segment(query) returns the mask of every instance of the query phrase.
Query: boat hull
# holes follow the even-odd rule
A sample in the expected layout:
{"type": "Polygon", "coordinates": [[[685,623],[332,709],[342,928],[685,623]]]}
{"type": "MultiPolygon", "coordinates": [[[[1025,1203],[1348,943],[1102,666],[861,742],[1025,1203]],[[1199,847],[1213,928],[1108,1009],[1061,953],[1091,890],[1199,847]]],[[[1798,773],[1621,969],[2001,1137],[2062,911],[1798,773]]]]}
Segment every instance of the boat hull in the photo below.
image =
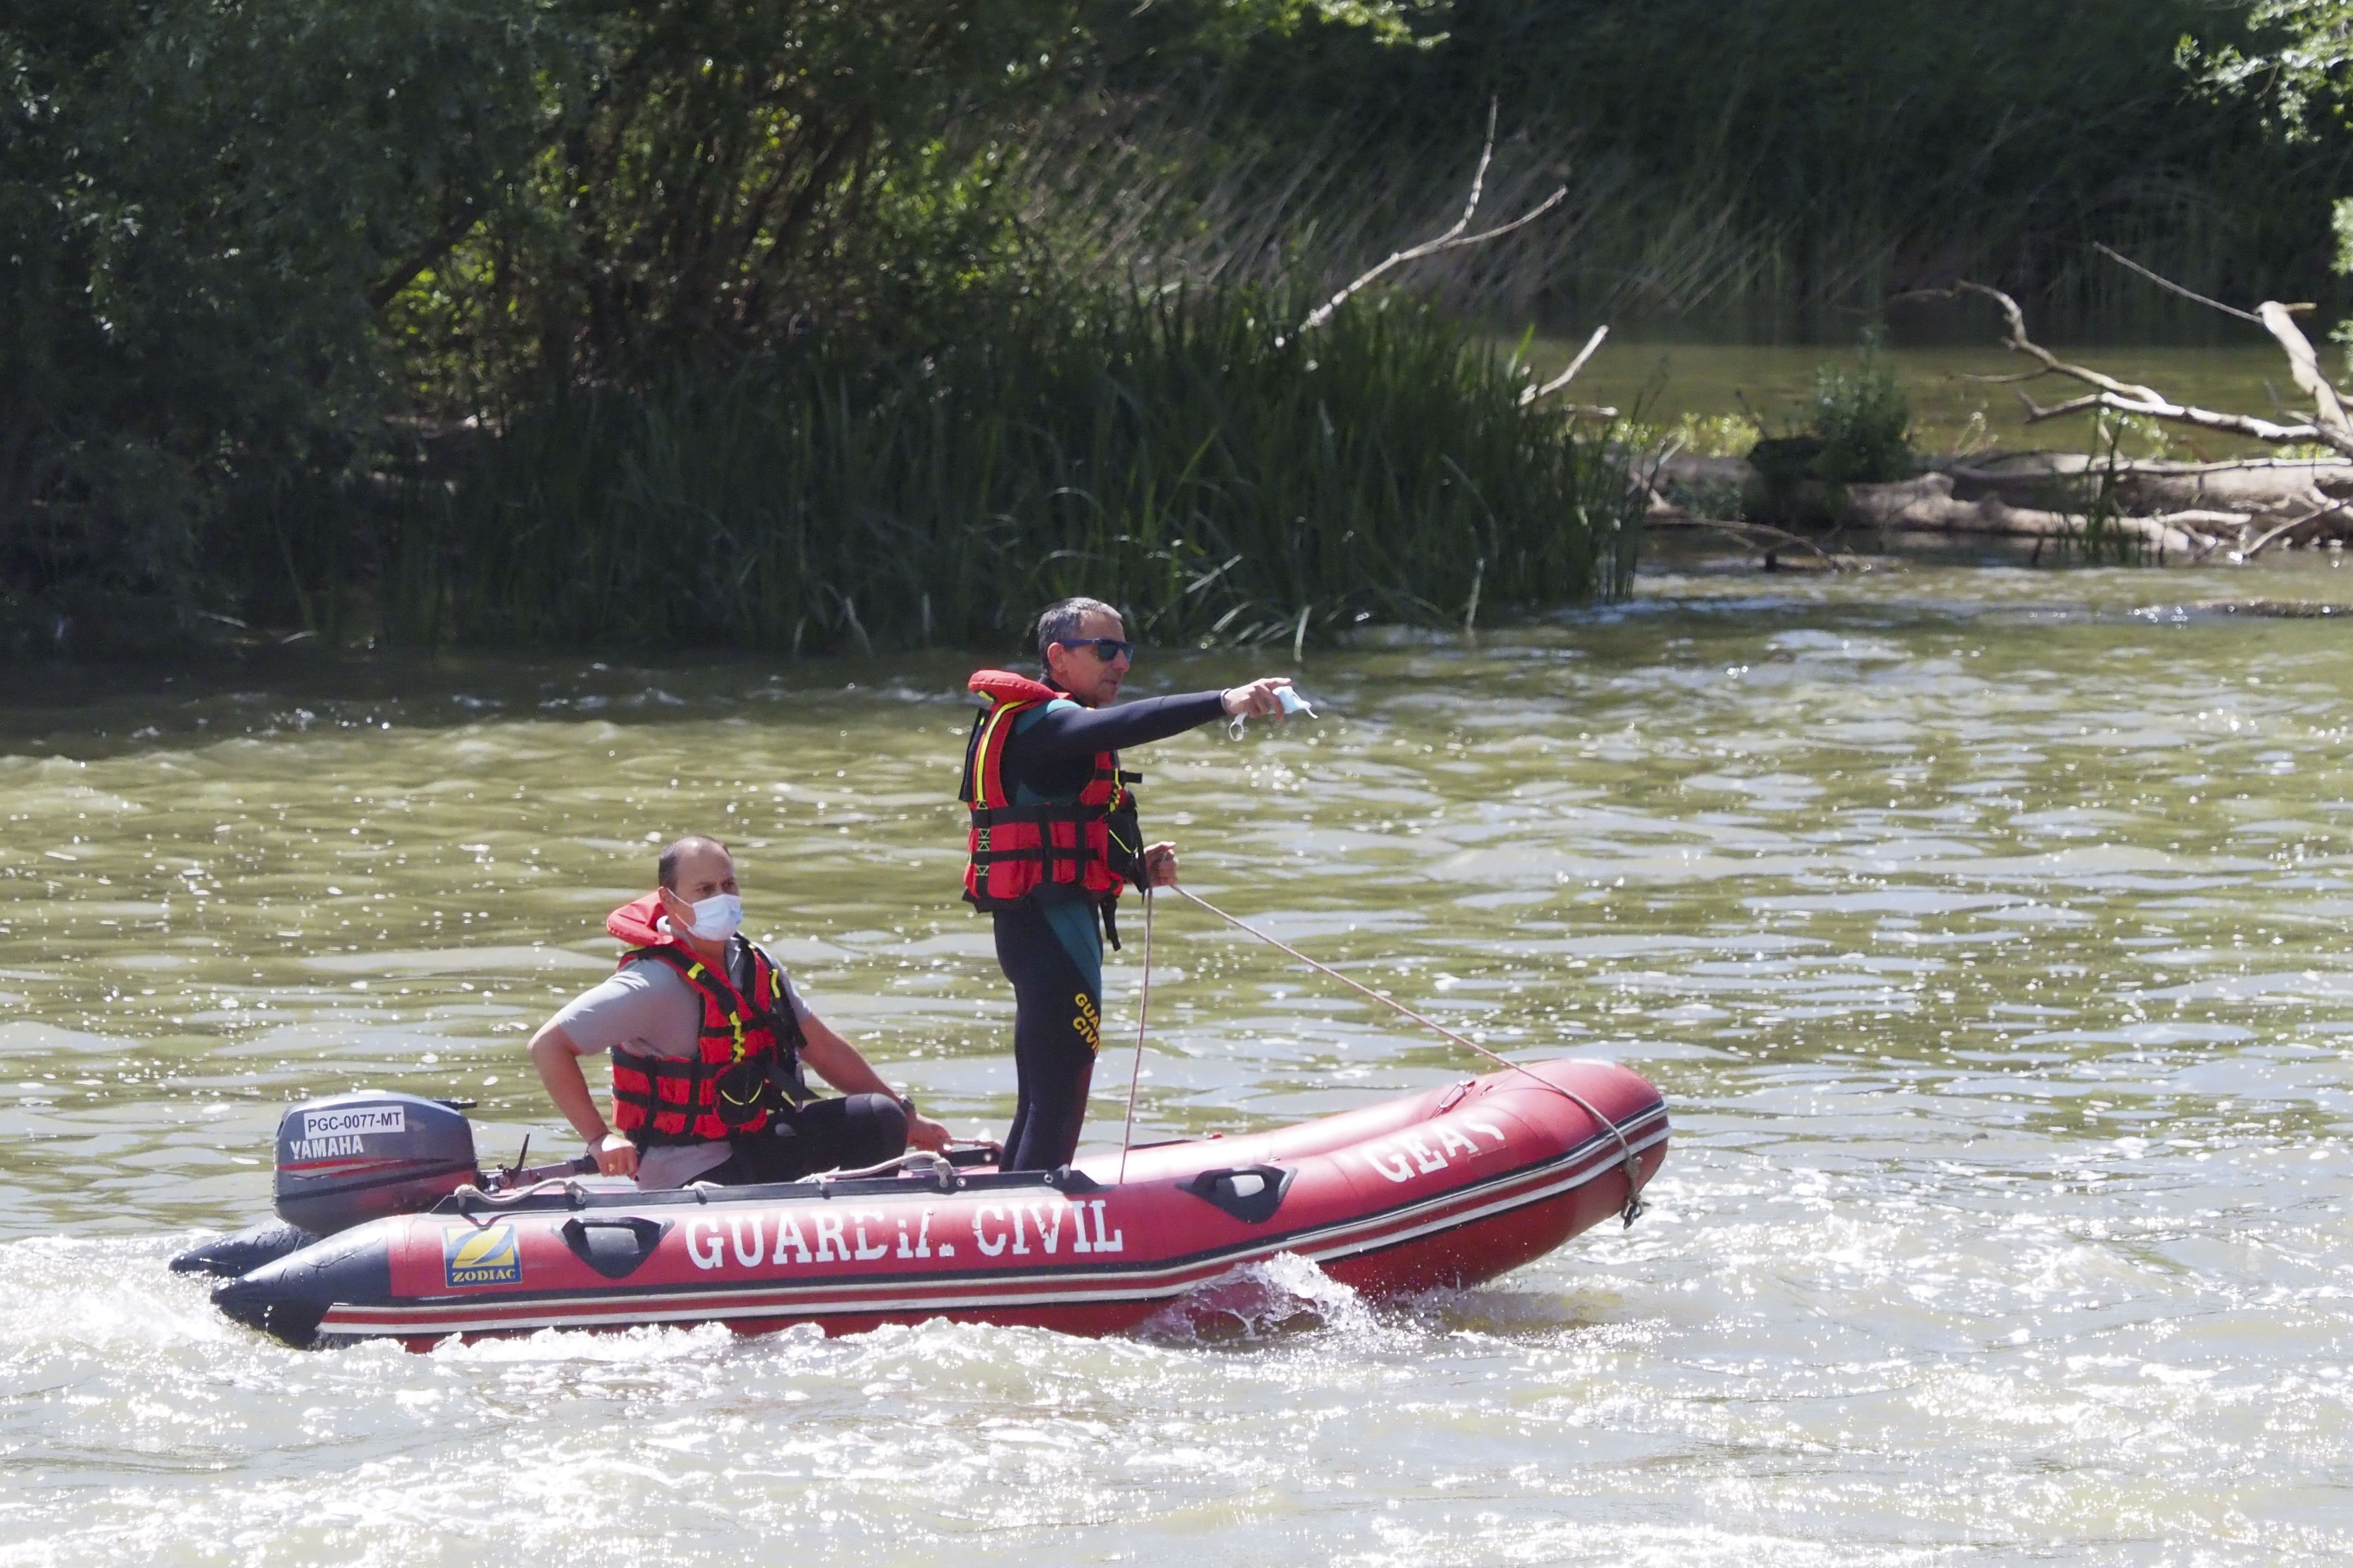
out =
{"type": "Polygon", "coordinates": [[[446,1337],[719,1321],[747,1334],[812,1322],[836,1334],[940,1318],[1036,1326],[1077,1334],[1118,1333],[1237,1268],[1292,1252],[1373,1299],[1481,1282],[1534,1260],[1622,1209],[1663,1160],[1670,1129],[1659,1093],[1635,1074],[1607,1064],[1551,1061],[1266,1133],[1150,1147],[1094,1158],[1052,1174],[988,1173],[638,1194],[569,1188],[513,1201],[449,1198],[427,1213],[372,1221],[242,1276],[215,1294],[229,1314],[295,1342],[389,1337],[424,1347],[446,1337]]]}

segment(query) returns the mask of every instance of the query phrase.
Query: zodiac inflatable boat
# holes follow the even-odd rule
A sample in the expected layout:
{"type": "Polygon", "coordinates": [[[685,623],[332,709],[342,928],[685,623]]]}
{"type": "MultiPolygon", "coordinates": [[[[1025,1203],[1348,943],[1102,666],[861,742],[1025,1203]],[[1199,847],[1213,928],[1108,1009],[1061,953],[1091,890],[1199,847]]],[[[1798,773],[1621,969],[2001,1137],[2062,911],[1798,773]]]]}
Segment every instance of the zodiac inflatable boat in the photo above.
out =
{"type": "Polygon", "coordinates": [[[1271,1132],[1140,1147],[1090,1158],[1051,1173],[1007,1173],[916,1152],[892,1166],[765,1186],[607,1191],[545,1171],[481,1174],[464,1115],[441,1102],[391,1093],[342,1095],[296,1107],[280,1123],[277,1178],[279,1225],[259,1226],[176,1259],[176,1269],[236,1275],[213,1298],[229,1317],[297,1344],[390,1337],[421,1349],[446,1336],[718,1321],[749,1333],[811,1321],[836,1333],[945,1316],[1092,1334],[1120,1331],[1236,1267],[1291,1251],[1373,1299],[1486,1280],[1539,1258],[1604,1218],[1638,1213],[1640,1191],[1663,1160],[1670,1129],[1661,1095],[1635,1073],[1605,1063],[1536,1063],[1271,1132]]]}

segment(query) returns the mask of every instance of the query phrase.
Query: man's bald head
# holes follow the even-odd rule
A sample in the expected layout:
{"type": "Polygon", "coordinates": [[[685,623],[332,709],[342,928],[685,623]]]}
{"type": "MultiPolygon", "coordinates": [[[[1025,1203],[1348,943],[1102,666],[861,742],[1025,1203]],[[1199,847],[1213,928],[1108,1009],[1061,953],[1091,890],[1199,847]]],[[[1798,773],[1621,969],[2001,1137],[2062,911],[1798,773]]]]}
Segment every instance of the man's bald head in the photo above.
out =
{"type": "Polygon", "coordinates": [[[674,841],[663,850],[658,860],[658,885],[676,894],[681,890],[681,879],[691,885],[728,880],[733,879],[732,853],[724,844],[707,836],[687,835],[674,841]]]}

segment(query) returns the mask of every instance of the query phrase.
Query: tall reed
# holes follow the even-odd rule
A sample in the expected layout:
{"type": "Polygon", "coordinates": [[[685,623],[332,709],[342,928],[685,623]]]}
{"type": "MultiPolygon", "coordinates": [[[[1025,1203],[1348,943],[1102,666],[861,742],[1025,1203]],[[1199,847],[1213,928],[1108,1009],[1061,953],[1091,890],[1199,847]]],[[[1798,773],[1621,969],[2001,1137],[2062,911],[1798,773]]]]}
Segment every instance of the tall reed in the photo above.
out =
{"type": "Polygon", "coordinates": [[[1314,334],[1286,332],[1305,308],[1268,295],[1185,289],[1018,305],[937,353],[870,360],[828,350],[639,395],[586,391],[543,403],[477,447],[449,484],[417,489],[404,510],[382,584],[388,632],[410,641],[748,647],[805,650],[916,644],[1007,646],[1041,602],[1082,591],[1122,604],[1142,637],[1209,644],[1318,638],[1365,621],[1440,625],[1623,594],[1630,577],[1642,510],[1619,457],[1561,414],[1518,405],[1525,376],[1465,324],[1401,302],[1352,305],[1314,334]]]}
{"type": "Polygon", "coordinates": [[[1135,53],[1105,94],[1045,120],[1009,168],[1068,265],[1092,256],[1114,271],[1143,254],[1190,276],[1229,282],[1346,278],[1459,211],[1491,100],[1502,112],[1484,213],[1506,218],[1566,184],[1565,207],[1503,241],[1420,261],[1402,286],[1516,321],[1674,321],[1744,336],[1843,341],[1894,292],[1970,276],[2009,289],[2051,332],[2200,338],[2232,330],[2221,320],[2142,283],[2090,249],[2101,240],[2204,292],[2228,299],[2347,299],[2329,273],[2328,195],[2353,175],[2353,140],[2331,126],[2290,142],[2266,131],[2267,96],[2204,96],[2175,57],[2186,34],[2212,45],[2245,40],[2252,24],[2243,0],[1562,0],[1407,8],[1429,32],[1417,48],[1381,47],[1364,28],[1311,26],[1184,73],[1181,52],[1135,53]]]}

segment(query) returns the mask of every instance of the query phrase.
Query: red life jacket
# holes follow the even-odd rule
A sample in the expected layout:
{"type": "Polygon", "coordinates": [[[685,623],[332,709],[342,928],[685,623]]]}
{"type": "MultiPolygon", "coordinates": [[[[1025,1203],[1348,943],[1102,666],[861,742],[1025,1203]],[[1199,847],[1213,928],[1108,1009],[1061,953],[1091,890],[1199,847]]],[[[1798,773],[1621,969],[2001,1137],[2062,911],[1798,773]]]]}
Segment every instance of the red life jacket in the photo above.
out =
{"type": "Polygon", "coordinates": [[[647,895],[611,912],[607,931],[628,946],[619,963],[664,963],[676,970],[702,1002],[697,1055],[688,1058],[658,1058],[616,1046],[612,1053],[614,1126],[639,1147],[716,1142],[764,1131],[792,1087],[805,1093],[797,1060],[807,1041],[790,1003],[786,978],[760,948],[739,936],[732,940],[747,957],[752,981],[748,995],[737,988],[726,965],[711,965],[662,924],[659,895],[647,895]]]}
{"type": "Polygon", "coordinates": [[[1131,799],[1124,786],[1142,775],[1120,771],[1116,752],[1096,752],[1091,777],[1073,801],[1017,805],[1002,771],[1003,754],[1020,714],[1067,695],[1029,678],[1001,670],[982,670],[970,677],[968,688],[989,703],[976,720],[970,738],[959,796],[970,811],[965,898],[983,910],[1009,907],[1047,883],[1076,887],[1104,906],[1115,902],[1125,879],[1112,864],[1109,817],[1131,799]]]}

